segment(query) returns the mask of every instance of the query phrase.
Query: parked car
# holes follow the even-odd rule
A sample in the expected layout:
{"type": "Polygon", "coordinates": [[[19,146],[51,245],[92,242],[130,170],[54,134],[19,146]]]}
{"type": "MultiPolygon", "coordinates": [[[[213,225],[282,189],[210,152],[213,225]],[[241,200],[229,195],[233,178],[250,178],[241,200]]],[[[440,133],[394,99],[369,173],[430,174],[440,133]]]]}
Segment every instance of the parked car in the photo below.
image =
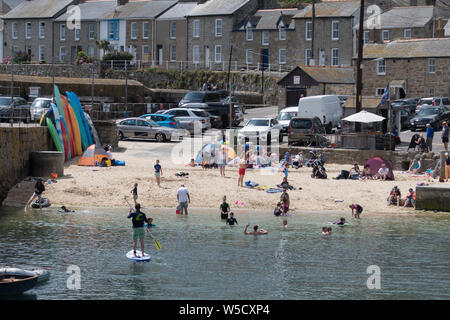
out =
{"type": "Polygon", "coordinates": [[[119,140],[123,140],[129,138],[134,138],[153,139],[159,142],[169,141],[173,139],[176,140],[182,139],[183,136],[186,135],[184,130],[176,129],[162,126],[151,120],[142,118],[127,118],[116,121],[118,130],[119,140]]]}
{"type": "Polygon", "coordinates": [[[202,130],[202,132],[206,130],[211,128],[211,121],[209,113],[205,112],[206,111],[200,109],[178,108],[172,108],[174,109],[165,110],[162,114],[173,116],[177,120],[178,120],[180,124],[180,128],[188,130],[192,134],[194,134],[194,125],[196,121],[199,124],[202,130]]]}
{"type": "Polygon", "coordinates": [[[402,109],[401,111],[400,109],[401,127],[402,129],[406,129],[410,128],[410,122],[413,117],[413,115],[410,111],[406,109],[402,109]]]}
{"type": "Polygon", "coordinates": [[[29,123],[31,119],[30,110],[30,106],[25,99],[20,97],[16,97],[15,96],[13,100],[10,96],[0,96],[0,122],[9,122],[11,115],[11,101],[13,101],[14,107],[14,114],[12,115],[14,120],[21,120],[25,122],[25,123],[29,123]]]}
{"type": "Polygon", "coordinates": [[[270,118],[253,118],[241,129],[238,132],[238,138],[240,143],[244,143],[249,140],[258,142],[261,141],[265,141],[268,145],[272,140],[272,135],[279,134],[278,141],[282,143],[283,135],[281,134],[282,126],[276,119],[270,118]]]}
{"type": "Polygon", "coordinates": [[[292,118],[298,115],[298,107],[287,107],[289,108],[282,109],[279,114],[277,118],[278,121],[282,126],[283,127],[281,132],[283,135],[287,135],[289,123],[292,118]]]}
{"type": "Polygon", "coordinates": [[[393,101],[391,105],[392,107],[403,108],[408,109],[409,113],[415,113],[416,107],[420,99],[421,98],[407,98],[403,99],[400,99],[393,101]]]}
{"type": "Polygon", "coordinates": [[[44,113],[45,113],[51,108],[51,104],[54,100],[51,98],[39,97],[35,99],[31,105],[30,109],[31,121],[39,121],[44,113]]]}
{"type": "MultiPolygon", "coordinates": [[[[229,128],[229,119],[230,109],[229,105],[224,105],[216,103],[217,104],[195,103],[186,103],[183,108],[192,109],[200,109],[205,111],[216,118],[211,119],[211,123],[212,127],[217,128],[229,128]]],[[[232,122],[233,120],[233,126],[238,126],[243,120],[243,115],[241,110],[237,107],[233,107],[233,117],[232,122]]]]}
{"type": "MultiPolygon", "coordinates": [[[[231,97],[231,102],[233,105],[233,106],[237,107],[241,110],[244,115],[245,113],[245,104],[240,101],[234,96],[231,97]]],[[[230,97],[229,95],[223,98],[222,98],[221,102],[226,105],[229,105],[230,101],[230,97]]]]}
{"type": "Polygon", "coordinates": [[[180,128],[180,124],[178,120],[176,120],[174,116],[163,114],[145,114],[138,117],[148,119],[154,121],[160,125],[164,127],[175,128],[173,129],[178,129],[180,128]]]}
{"type": "Polygon", "coordinates": [[[298,112],[298,117],[311,118],[317,117],[323,122],[323,116],[327,117],[326,118],[326,123],[323,123],[326,129],[327,133],[331,133],[333,128],[339,128],[341,121],[343,113],[342,100],[336,95],[319,95],[315,96],[304,97],[299,99],[298,112]]]}
{"type": "Polygon", "coordinates": [[[420,99],[416,107],[416,113],[426,106],[441,107],[446,108],[444,109],[450,110],[450,97],[430,97],[428,98],[424,98],[420,99]]]}
{"type": "Polygon", "coordinates": [[[321,145],[327,142],[326,137],[322,136],[326,134],[325,126],[323,126],[322,121],[317,117],[293,117],[290,121],[288,128],[288,145],[298,144],[302,143],[306,143],[309,145],[313,142],[321,145]]]}
{"type": "Polygon", "coordinates": [[[450,120],[450,111],[443,108],[437,107],[423,107],[410,121],[410,127],[411,131],[422,130],[426,130],[426,124],[429,123],[437,131],[442,128],[442,121],[446,120],[450,120]]]}

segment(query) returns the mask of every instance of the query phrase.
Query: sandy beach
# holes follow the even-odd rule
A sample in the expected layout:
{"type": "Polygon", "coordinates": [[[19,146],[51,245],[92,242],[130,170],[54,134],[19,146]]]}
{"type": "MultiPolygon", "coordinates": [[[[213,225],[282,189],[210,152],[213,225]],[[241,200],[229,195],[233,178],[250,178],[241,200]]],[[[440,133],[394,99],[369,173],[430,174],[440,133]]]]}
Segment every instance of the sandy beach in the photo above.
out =
{"type": "MultiPolygon", "coordinates": [[[[172,164],[169,160],[159,158],[163,169],[160,188],[156,185],[153,166],[157,157],[141,157],[132,152],[113,153],[114,157],[126,162],[126,166],[120,166],[101,168],[76,166],[77,158],[66,163],[64,177],[58,178],[58,182],[46,185],[45,197],[49,198],[53,206],[82,207],[126,207],[125,196],[132,202],[130,191],[135,183],[138,183],[138,200],[144,208],[175,208],[177,204],[176,192],[182,183],[189,189],[191,197],[190,208],[213,208],[210,213],[215,214],[224,194],[232,209],[256,209],[273,210],[282,193],[270,193],[260,190],[237,186],[238,167],[226,167],[226,177],[221,177],[218,169],[205,169],[172,164]],[[190,175],[178,178],[175,174],[182,171],[190,175]]],[[[431,184],[438,182],[428,182],[428,177],[418,177],[394,171],[396,181],[383,181],[373,180],[365,181],[343,180],[332,180],[343,170],[350,170],[352,164],[342,165],[326,163],[328,179],[324,180],[311,178],[311,168],[289,169],[289,183],[296,188],[289,191],[291,206],[295,213],[305,211],[329,211],[350,212],[348,206],[352,203],[359,203],[364,209],[363,214],[392,213],[413,213],[414,209],[387,205],[386,199],[395,184],[399,187],[404,198],[410,187],[414,188],[419,183],[423,182],[431,184]],[[341,198],[343,202],[334,201],[341,198]]],[[[254,181],[263,186],[274,187],[282,181],[283,175],[280,169],[247,169],[244,181],[254,181]]],[[[32,190],[34,182],[23,182],[18,190],[32,190]]]]}

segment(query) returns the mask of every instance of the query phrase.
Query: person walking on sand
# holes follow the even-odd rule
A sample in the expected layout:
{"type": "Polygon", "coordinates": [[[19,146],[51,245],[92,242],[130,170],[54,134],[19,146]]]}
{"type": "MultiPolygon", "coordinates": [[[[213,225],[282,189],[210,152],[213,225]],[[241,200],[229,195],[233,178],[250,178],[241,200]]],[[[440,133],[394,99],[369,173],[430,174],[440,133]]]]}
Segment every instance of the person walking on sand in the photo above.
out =
{"type": "Polygon", "coordinates": [[[180,213],[181,214],[183,214],[183,210],[187,216],[188,214],[188,203],[190,203],[190,195],[188,189],[183,185],[181,185],[177,192],[177,199],[179,203],[180,213]]]}
{"type": "Polygon", "coordinates": [[[132,219],[133,237],[133,245],[134,257],[137,257],[136,252],[137,240],[140,240],[141,250],[143,258],[144,256],[144,239],[145,237],[144,222],[148,223],[149,226],[151,226],[153,219],[148,217],[142,212],[140,210],[141,207],[139,203],[136,203],[134,213],[131,207],[128,215],[128,219],[130,218],[132,219]]]}
{"type": "Polygon", "coordinates": [[[137,189],[138,185],[139,184],[135,183],[133,188],[132,188],[130,192],[133,196],[133,198],[135,205],[137,204],[138,194],[137,189]]]}
{"type": "Polygon", "coordinates": [[[226,147],[224,146],[219,146],[220,150],[218,153],[218,164],[217,164],[219,168],[221,177],[225,177],[225,173],[226,159],[226,147]]]}
{"type": "Polygon", "coordinates": [[[444,145],[444,150],[447,151],[448,151],[449,133],[449,129],[448,125],[446,121],[445,120],[442,124],[442,141],[444,145]]]}
{"type": "Polygon", "coordinates": [[[239,172],[238,185],[239,186],[243,187],[243,182],[245,174],[246,168],[246,166],[245,161],[241,160],[239,168],[239,172]]]}
{"type": "Polygon", "coordinates": [[[39,178],[35,185],[35,189],[33,194],[27,203],[24,209],[25,213],[26,212],[28,208],[35,199],[38,198],[39,206],[41,214],[42,212],[42,194],[45,190],[45,187],[42,181],[43,181],[42,177],[40,180],[39,178]]]}
{"type": "Polygon", "coordinates": [[[155,172],[155,176],[158,187],[160,187],[160,178],[162,174],[162,168],[160,164],[159,160],[156,160],[156,164],[154,166],[155,172]]]}

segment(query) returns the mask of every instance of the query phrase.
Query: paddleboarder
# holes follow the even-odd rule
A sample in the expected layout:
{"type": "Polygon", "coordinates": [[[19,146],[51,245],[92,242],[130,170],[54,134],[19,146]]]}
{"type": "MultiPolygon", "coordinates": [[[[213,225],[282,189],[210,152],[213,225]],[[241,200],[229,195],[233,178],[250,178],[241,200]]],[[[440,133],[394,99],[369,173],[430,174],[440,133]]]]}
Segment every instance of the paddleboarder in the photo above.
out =
{"type": "Polygon", "coordinates": [[[129,212],[128,217],[132,219],[133,233],[133,247],[134,257],[137,257],[136,253],[137,241],[139,238],[141,247],[142,257],[144,257],[144,240],[145,234],[144,223],[152,224],[152,218],[147,218],[147,216],[142,212],[140,210],[141,207],[139,203],[136,203],[134,213],[131,207],[129,212]]]}

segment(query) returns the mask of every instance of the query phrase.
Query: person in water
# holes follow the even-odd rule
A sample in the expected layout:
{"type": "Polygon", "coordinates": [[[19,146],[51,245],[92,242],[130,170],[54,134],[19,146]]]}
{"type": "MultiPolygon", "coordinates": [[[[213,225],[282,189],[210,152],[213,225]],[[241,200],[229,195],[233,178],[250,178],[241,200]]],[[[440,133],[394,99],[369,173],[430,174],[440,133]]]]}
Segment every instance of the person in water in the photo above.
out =
{"type": "Polygon", "coordinates": [[[340,225],[344,225],[346,222],[345,218],[341,217],[339,221],[333,222],[333,224],[340,225]]]}
{"type": "Polygon", "coordinates": [[[284,219],[283,222],[283,227],[285,230],[288,226],[288,222],[287,219],[284,219]]]}
{"type": "Polygon", "coordinates": [[[262,229],[257,230],[259,229],[258,225],[255,225],[252,232],[248,232],[247,230],[250,224],[247,224],[244,230],[244,234],[247,235],[261,235],[269,233],[266,230],[262,229]]]}
{"type": "Polygon", "coordinates": [[[238,224],[237,220],[234,217],[234,213],[232,212],[230,212],[230,217],[226,220],[226,224],[231,225],[229,226],[236,224],[238,224]]]}
{"type": "Polygon", "coordinates": [[[274,215],[276,216],[280,216],[283,212],[283,207],[281,203],[282,202],[278,202],[276,208],[274,210],[274,215]]]}
{"type": "Polygon", "coordinates": [[[229,205],[226,201],[226,196],[223,196],[223,201],[221,205],[220,206],[221,219],[226,220],[228,219],[228,214],[230,210],[230,206],[229,205]]]}
{"type": "Polygon", "coordinates": [[[354,217],[358,219],[360,218],[360,214],[362,213],[363,209],[359,204],[352,204],[348,207],[351,208],[352,212],[352,217],[354,217]]]}
{"type": "Polygon", "coordinates": [[[61,210],[66,213],[75,212],[75,211],[67,209],[65,206],[61,206],[61,210]]]}
{"type": "Polygon", "coordinates": [[[140,211],[141,206],[138,202],[135,206],[135,211],[133,212],[131,207],[128,215],[128,219],[130,218],[132,219],[133,235],[133,247],[134,257],[137,257],[136,252],[137,240],[141,240],[140,241],[142,256],[144,258],[144,239],[145,235],[144,224],[145,222],[151,225],[153,220],[152,218],[148,218],[143,212],[140,211]]]}
{"type": "Polygon", "coordinates": [[[35,199],[38,198],[39,208],[40,206],[40,211],[42,214],[42,194],[45,190],[45,187],[43,183],[43,179],[41,178],[39,179],[38,179],[35,185],[35,189],[33,194],[32,196],[27,203],[24,209],[25,213],[26,212],[28,208],[35,199]]]}

